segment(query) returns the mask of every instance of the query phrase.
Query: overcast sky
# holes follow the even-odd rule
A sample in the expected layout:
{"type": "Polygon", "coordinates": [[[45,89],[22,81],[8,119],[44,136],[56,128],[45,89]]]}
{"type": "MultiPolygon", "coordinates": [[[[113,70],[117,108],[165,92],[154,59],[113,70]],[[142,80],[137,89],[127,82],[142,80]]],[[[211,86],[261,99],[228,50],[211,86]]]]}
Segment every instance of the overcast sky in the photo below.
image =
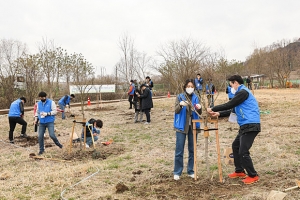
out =
{"type": "Polygon", "coordinates": [[[145,52],[151,56],[156,56],[156,52],[160,46],[172,41],[188,38],[201,42],[214,51],[219,52],[222,48],[228,60],[234,59],[244,61],[251,53],[255,47],[263,47],[283,39],[293,40],[300,37],[300,28],[299,24],[300,14],[300,0],[208,0],[204,1],[196,0],[97,0],[0,0],[0,39],[9,39],[18,40],[27,44],[30,53],[36,53],[39,45],[43,39],[53,40],[55,44],[67,50],[70,54],[74,52],[83,54],[86,59],[99,69],[104,66],[108,74],[112,73],[115,65],[120,58],[121,53],[118,44],[119,38],[126,34],[134,40],[136,49],[141,52],[145,52]]]}

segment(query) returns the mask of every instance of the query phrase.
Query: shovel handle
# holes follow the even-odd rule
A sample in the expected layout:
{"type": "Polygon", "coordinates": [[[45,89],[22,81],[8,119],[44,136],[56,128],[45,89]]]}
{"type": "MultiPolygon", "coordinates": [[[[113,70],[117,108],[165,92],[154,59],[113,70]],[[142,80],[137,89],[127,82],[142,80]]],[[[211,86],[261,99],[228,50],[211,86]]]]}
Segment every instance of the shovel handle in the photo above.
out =
{"type": "Polygon", "coordinates": [[[291,187],[284,190],[285,191],[293,190],[294,189],[299,188],[299,186],[293,186],[295,187],[291,187]]]}

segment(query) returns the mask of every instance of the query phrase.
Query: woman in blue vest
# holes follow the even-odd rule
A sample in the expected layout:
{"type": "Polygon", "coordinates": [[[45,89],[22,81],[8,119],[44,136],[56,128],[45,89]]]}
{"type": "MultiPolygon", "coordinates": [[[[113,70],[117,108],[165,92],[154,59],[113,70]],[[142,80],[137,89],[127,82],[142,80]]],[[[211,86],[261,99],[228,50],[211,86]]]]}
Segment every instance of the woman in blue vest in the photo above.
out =
{"type": "Polygon", "coordinates": [[[10,143],[14,144],[13,133],[15,129],[17,123],[21,125],[22,125],[21,136],[22,137],[27,137],[26,132],[27,127],[27,123],[24,119],[24,105],[26,102],[26,98],[24,97],[22,97],[18,99],[11,103],[8,115],[9,122],[10,128],[9,133],[9,137],[10,143]]]}
{"type": "MultiPolygon", "coordinates": [[[[199,116],[202,112],[201,106],[198,97],[194,92],[195,88],[194,81],[193,79],[188,79],[185,83],[183,88],[184,92],[178,95],[175,102],[174,128],[176,132],[176,143],[174,165],[174,170],[173,172],[174,176],[174,180],[179,180],[183,170],[183,159],[185,142],[187,136],[188,144],[188,153],[189,151],[188,159],[187,172],[188,176],[194,178],[194,155],[193,136],[192,129],[193,131],[192,123],[192,119],[199,119],[199,116]]],[[[200,129],[200,123],[196,123],[196,128],[200,129]]]]}
{"type": "Polygon", "coordinates": [[[35,119],[35,125],[37,122],[37,117],[39,120],[38,138],[39,146],[39,155],[43,154],[45,149],[44,148],[44,135],[47,127],[49,134],[49,136],[58,147],[61,148],[63,147],[58,140],[55,135],[54,130],[54,126],[55,116],[57,113],[56,105],[55,102],[50,99],[47,98],[47,94],[44,92],[40,92],[39,95],[40,101],[38,102],[36,114],[35,119]]]}
{"type": "Polygon", "coordinates": [[[61,98],[58,102],[58,104],[62,112],[61,111],[62,115],[62,119],[65,119],[65,107],[68,105],[70,108],[70,101],[75,98],[75,95],[73,94],[69,95],[66,95],[61,98]]]}
{"type": "Polygon", "coordinates": [[[255,98],[247,87],[243,85],[243,80],[241,76],[237,75],[233,75],[228,79],[235,95],[229,102],[211,108],[207,108],[207,111],[213,116],[221,116],[225,113],[230,109],[234,108],[237,116],[237,121],[240,127],[239,131],[235,139],[232,144],[234,158],[235,172],[228,174],[229,178],[246,178],[242,180],[246,184],[251,184],[256,182],[260,179],[254,167],[250,155],[249,151],[252,145],[257,134],[261,131],[260,122],[260,113],[258,103],[255,98]],[[248,175],[245,174],[245,169],[248,175]]]}

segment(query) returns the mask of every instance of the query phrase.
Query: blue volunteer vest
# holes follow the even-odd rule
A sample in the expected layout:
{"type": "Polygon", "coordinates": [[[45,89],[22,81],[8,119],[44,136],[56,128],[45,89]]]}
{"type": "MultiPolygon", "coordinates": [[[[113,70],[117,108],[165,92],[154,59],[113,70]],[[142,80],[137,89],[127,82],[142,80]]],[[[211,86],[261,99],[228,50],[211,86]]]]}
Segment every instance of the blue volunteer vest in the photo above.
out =
{"type": "Polygon", "coordinates": [[[22,113],[21,112],[20,105],[21,99],[19,99],[15,100],[14,102],[12,102],[10,107],[8,116],[11,117],[20,117],[22,113]]]}
{"type": "MultiPolygon", "coordinates": [[[[48,99],[46,99],[46,101],[44,103],[41,101],[38,102],[38,107],[39,113],[44,112],[46,112],[47,113],[52,111],[51,107],[52,103],[52,100],[48,99]]],[[[38,116],[40,123],[44,124],[45,123],[50,123],[55,121],[55,117],[54,115],[46,116],[43,118],[41,118],[40,113],[38,116]]]]}
{"type": "Polygon", "coordinates": [[[235,107],[235,111],[237,116],[237,121],[240,126],[247,124],[258,123],[260,123],[260,113],[258,103],[253,95],[247,87],[246,88],[243,84],[239,86],[236,92],[237,93],[241,90],[243,89],[246,90],[249,94],[248,98],[245,101],[239,105],[235,107]]]}
{"type": "Polygon", "coordinates": [[[196,77],[194,81],[195,83],[196,89],[201,90],[202,90],[202,86],[201,81],[204,79],[200,78],[199,81],[196,77]]]}
{"type": "Polygon", "coordinates": [[[58,102],[58,104],[64,105],[65,106],[70,103],[70,96],[68,95],[66,100],[65,101],[66,96],[62,97],[58,102]]]}
{"type": "Polygon", "coordinates": [[[132,92],[131,90],[130,95],[134,95],[135,91],[135,84],[130,85],[133,87],[132,92]]]}
{"type": "MultiPolygon", "coordinates": [[[[176,114],[175,112],[174,119],[174,128],[179,130],[184,131],[186,120],[185,122],[186,116],[186,106],[183,106],[179,114],[176,114]]],[[[192,106],[196,105],[194,104],[199,104],[199,100],[197,96],[193,92],[191,102],[192,102],[192,106]]],[[[177,96],[177,97],[179,101],[186,101],[186,99],[184,93],[182,93],[177,96]]],[[[192,119],[199,119],[199,116],[197,115],[195,111],[192,111],[192,119]]],[[[196,128],[200,128],[200,122],[197,122],[196,124],[196,128]]]]}

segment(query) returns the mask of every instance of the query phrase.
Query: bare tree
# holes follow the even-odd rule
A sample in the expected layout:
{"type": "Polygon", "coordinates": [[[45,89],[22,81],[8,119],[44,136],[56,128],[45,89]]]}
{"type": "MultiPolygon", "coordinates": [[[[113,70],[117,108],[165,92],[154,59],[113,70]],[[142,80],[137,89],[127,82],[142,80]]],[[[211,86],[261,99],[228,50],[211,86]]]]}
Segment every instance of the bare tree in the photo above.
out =
{"type": "Polygon", "coordinates": [[[27,49],[25,44],[24,44],[19,41],[2,39],[0,42],[0,77],[1,97],[6,97],[1,99],[1,102],[2,106],[0,107],[8,107],[13,100],[18,96],[23,94],[24,93],[16,88],[15,89],[15,84],[17,76],[17,75],[21,73],[21,69],[18,62],[15,62],[17,59],[19,57],[26,53],[27,49]]]}
{"type": "Polygon", "coordinates": [[[201,70],[201,67],[205,67],[205,58],[209,55],[209,50],[202,44],[198,42],[191,39],[187,39],[185,40],[181,40],[178,42],[173,41],[169,43],[162,47],[160,51],[157,52],[159,56],[163,59],[161,63],[156,68],[157,71],[161,73],[163,78],[166,82],[166,83],[170,84],[170,91],[174,92],[178,91],[183,82],[188,78],[195,77],[195,74],[201,70]]]}

